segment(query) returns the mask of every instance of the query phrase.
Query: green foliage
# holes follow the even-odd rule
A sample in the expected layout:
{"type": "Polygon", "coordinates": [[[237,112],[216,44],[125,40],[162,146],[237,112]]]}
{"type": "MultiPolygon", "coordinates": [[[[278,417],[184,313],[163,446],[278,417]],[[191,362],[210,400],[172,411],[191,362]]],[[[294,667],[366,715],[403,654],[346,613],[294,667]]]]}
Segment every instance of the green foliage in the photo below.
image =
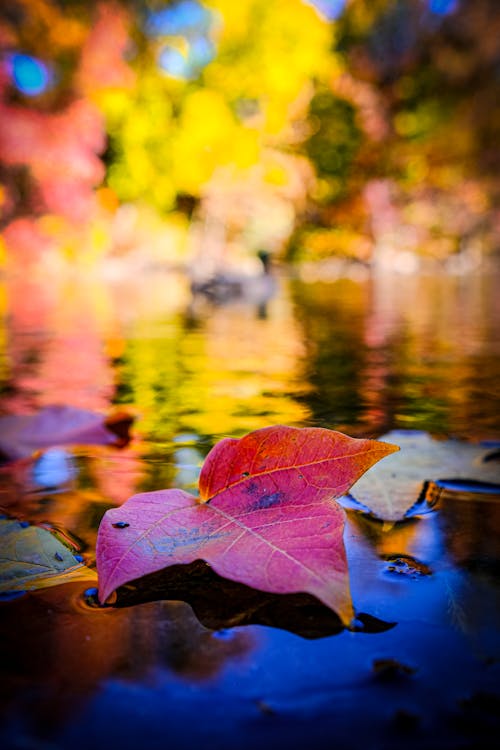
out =
{"type": "Polygon", "coordinates": [[[304,145],[305,152],[314,166],[319,177],[328,179],[333,178],[333,191],[337,196],[343,192],[348,179],[351,166],[362,140],[362,134],[356,122],[356,111],[352,103],[336,96],[325,88],[312,98],[309,108],[309,123],[313,132],[304,145]]]}

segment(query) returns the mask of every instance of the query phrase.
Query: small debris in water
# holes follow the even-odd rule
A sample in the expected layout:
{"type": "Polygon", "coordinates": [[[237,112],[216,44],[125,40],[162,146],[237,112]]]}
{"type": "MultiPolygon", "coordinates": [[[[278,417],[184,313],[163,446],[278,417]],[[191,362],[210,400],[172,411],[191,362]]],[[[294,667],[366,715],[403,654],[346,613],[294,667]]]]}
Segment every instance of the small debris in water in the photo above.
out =
{"type": "Polygon", "coordinates": [[[63,560],[63,556],[58,552],[56,552],[54,556],[56,560],[60,561],[61,563],[63,560]]]}
{"type": "Polygon", "coordinates": [[[398,677],[410,675],[414,674],[417,670],[414,668],[402,663],[395,659],[389,658],[380,658],[373,661],[373,670],[378,677],[384,679],[393,679],[398,677]]]}
{"type": "Polygon", "coordinates": [[[75,553],[74,558],[77,562],[82,563],[84,562],[84,559],[82,555],[76,554],[75,553]]]}
{"type": "Polygon", "coordinates": [[[262,700],[257,700],[256,703],[257,707],[261,712],[262,714],[271,716],[276,714],[276,712],[266,701],[262,700]]]}
{"type": "Polygon", "coordinates": [[[406,555],[392,555],[382,558],[388,563],[385,569],[385,572],[398,575],[405,575],[415,579],[424,576],[428,576],[432,575],[432,571],[430,567],[410,556],[406,555]]]}
{"type": "Polygon", "coordinates": [[[98,598],[98,589],[95,587],[90,587],[83,592],[83,598],[84,602],[88,607],[95,608],[99,608],[100,604],[98,598]]]}
{"type": "Polygon", "coordinates": [[[112,526],[119,529],[125,528],[130,526],[130,524],[126,522],[120,521],[119,522],[113,523],[112,526]]]}

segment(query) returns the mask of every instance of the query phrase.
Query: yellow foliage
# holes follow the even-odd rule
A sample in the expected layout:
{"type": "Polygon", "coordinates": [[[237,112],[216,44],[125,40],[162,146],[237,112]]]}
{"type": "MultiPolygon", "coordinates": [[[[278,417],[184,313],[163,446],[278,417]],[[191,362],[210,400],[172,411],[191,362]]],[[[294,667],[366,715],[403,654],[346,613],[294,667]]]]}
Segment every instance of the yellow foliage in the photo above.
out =
{"type": "Polygon", "coordinates": [[[282,186],[287,185],[289,181],[290,177],[283,165],[277,164],[271,164],[266,167],[264,174],[264,178],[265,182],[273,185],[282,186]]]}
{"type": "MultiPolygon", "coordinates": [[[[216,58],[205,67],[199,79],[194,81],[174,79],[158,67],[157,57],[166,41],[184,55],[188,49],[186,38],[162,37],[141,61],[136,73],[136,87],[129,91],[111,89],[100,95],[100,104],[106,115],[113,148],[113,161],[108,173],[108,184],[122,200],[147,199],[163,210],[171,209],[177,192],[187,192],[199,197],[218,169],[227,165],[243,171],[264,161],[264,150],[271,144],[274,148],[288,145],[293,120],[305,114],[313,78],[327,80],[335,60],[330,51],[332,31],[315,10],[300,0],[242,0],[236,3],[229,0],[210,0],[205,3],[213,12],[214,20],[209,35],[217,50],[216,58]]],[[[282,185],[285,177],[277,172],[267,180],[272,184],[282,185]]]]}
{"type": "Polygon", "coordinates": [[[331,38],[331,27],[321,19],[314,9],[299,0],[277,0],[271,3],[260,0],[245,0],[240,3],[231,3],[227,0],[213,0],[208,4],[220,11],[222,27],[218,40],[219,44],[218,61],[207,67],[205,78],[207,85],[222,90],[228,98],[236,101],[240,99],[255,99],[264,113],[263,127],[266,132],[277,133],[286,127],[290,106],[310,79],[314,77],[324,78],[331,70],[333,58],[330,52],[331,38]]]}
{"type": "Polygon", "coordinates": [[[189,129],[193,144],[204,144],[222,142],[227,142],[226,137],[232,130],[235,124],[234,118],[222,95],[215,91],[200,89],[189,95],[185,98],[180,123],[181,130],[189,129]]]}

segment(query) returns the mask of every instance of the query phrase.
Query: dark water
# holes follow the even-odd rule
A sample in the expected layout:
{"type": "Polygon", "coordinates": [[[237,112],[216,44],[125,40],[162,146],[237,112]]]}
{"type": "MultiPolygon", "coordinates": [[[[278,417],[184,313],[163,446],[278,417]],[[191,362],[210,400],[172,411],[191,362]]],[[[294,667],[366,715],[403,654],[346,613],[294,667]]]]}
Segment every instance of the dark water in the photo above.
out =
{"type": "MultiPolygon", "coordinates": [[[[434,511],[391,527],[350,510],[345,537],[355,609],[365,623],[356,631],[342,630],[328,612],[310,602],[268,602],[253,616],[254,601],[200,575],[194,609],[182,601],[122,601],[120,606],[101,609],[90,606],[83,595],[90,583],[71,583],[30,593],[0,604],[1,715],[0,746],[7,748],[174,747],[379,748],[452,748],[493,747],[499,728],[499,614],[500,507],[498,496],[442,487],[434,511]]],[[[417,429],[473,441],[499,439],[500,362],[498,277],[492,274],[465,277],[395,277],[311,283],[282,279],[278,293],[264,305],[260,299],[214,306],[203,300],[191,301],[184,281],[163,274],[105,285],[94,280],[60,280],[48,286],[22,277],[9,285],[2,371],[4,411],[34,410],[55,402],[95,409],[125,408],[137,415],[133,442],[122,450],[96,446],[66,451],[55,463],[42,457],[29,477],[3,475],[0,504],[7,515],[34,523],[51,522],[77,537],[84,559],[92,566],[98,525],[104,511],[138,491],[172,487],[194,489],[202,460],[215,441],[275,423],[336,428],[354,435],[377,436],[392,428],[417,429]]]]}

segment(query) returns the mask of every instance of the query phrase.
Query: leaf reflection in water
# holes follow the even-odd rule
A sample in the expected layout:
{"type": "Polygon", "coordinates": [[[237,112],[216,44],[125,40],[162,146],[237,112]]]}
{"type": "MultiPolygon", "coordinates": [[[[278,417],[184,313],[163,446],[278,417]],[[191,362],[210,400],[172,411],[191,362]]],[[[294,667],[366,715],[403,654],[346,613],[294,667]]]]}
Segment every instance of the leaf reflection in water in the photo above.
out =
{"type": "MultiPolygon", "coordinates": [[[[198,618],[206,627],[216,630],[251,624],[267,625],[289,631],[305,638],[312,639],[337,634],[344,630],[344,625],[334,612],[309,594],[270,594],[218,576],[205,562],[199,560],[187,565],[175,565],[144,577],[119,588],[117,601],[113,606],[120,608],[160,599],[181,600],[189,603],[198,618]]],[[[394,627],[395,623],[385,622],[369,614],[359,613],[352,629],[369,633],[383,632],[394,627]]]]}

